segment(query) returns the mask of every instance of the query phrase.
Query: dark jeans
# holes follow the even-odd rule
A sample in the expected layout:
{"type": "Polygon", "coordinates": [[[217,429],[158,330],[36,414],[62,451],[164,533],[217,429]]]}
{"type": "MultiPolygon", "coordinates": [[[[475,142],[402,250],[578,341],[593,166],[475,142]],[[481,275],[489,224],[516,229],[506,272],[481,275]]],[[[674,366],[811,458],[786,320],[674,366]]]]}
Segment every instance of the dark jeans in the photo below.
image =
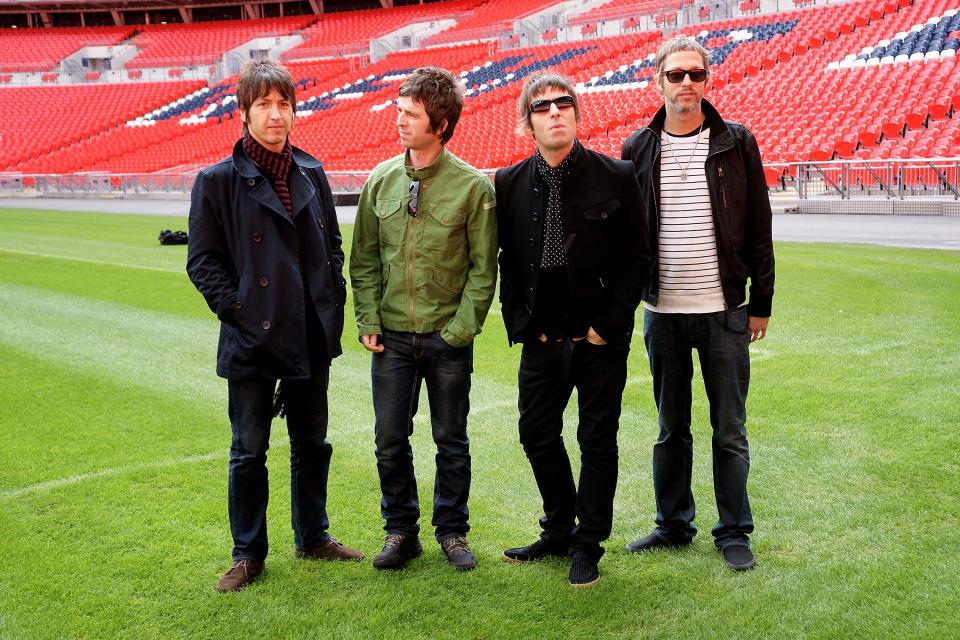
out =
{"type": "Polygon", "coordinates": [[[653,471],[657,513],[656,517],[657,531],[672,540],[690,540],[698,530],[691,524],[695,516],[695,505],[691,487],[692,461],[691,407],[692,349],[697,349],[709,405],[712,430],[714,490],[719,513],[719,521],[712,531],[717,546],[721,549],[732,544],[748,544],[748,536],[753,530],[753,521],[747,494],[747,479],[750,463],[745,424],[746,416],[745,406],[750,376],[748,320],[746,309],[742,307],[734,311],[699,314],[664,314],[644,311],[644,337],[652,373],[654,394],[659,413],[659,435],[653,451],[653,471]]]}
{"type": "MultiPolygon", "coordinates": [[[[229,512],[231,531],[234,540],[233,559],[264,560],[268,552],[266,513],[268,501],[268,474],[266,464],[266,453],[269,445],[276,380],[272,379],[228,380],[229,412],[232,431],[229,470],[229,512]]],[[[291,520],[296,548],[307,549],[322,543],[329,538],[326,508],[327,482],[332,446],[325,439],[328,425],[327,398],[329,363],[313,364],[314,376],[308,380],[283,381],[287,427],[290,440],[291,489],[291,520]]]]}
{"type": "Polygon", "coordinates": [[[524,342],[518,371],[519,393],[519,438],[532,467],[543,502],[544,515],[540,520],[543,539],[561,543],[569,540],[571,553],[582,553],[599,560],[604,551],[600,543],[610,536],[618,469],[617,431],[626,376],[627,347],[599,346],[583,341],[566,340],[533,341],[524,342]],[[575,386],[579,392],[579,421],[577,436],[581,452],[581,467],[579,487],[575,487],[571,466],[562,436],[564,411],[575,386]]]}
{"type": "Polygon", "coordinates": [[[417,411],[421,382],[426,380],[433,438],[437,446],[432,522],[437,540],[465,535],[469,530],[467,505],[471,479],[471,462],[467,432],[472,365],[472,344],[461,348],[451,346],[443,340],[439,331],[425,334],[385,331],[382,336],[383,352],[372,355],[372,384],[375,425],[376,458],[382,494],[381,511],[386,522],[384,528],[389,533],[415,535],[419,533],[419,500],[409,437],[413,431],[413,419],[417,411]]]}

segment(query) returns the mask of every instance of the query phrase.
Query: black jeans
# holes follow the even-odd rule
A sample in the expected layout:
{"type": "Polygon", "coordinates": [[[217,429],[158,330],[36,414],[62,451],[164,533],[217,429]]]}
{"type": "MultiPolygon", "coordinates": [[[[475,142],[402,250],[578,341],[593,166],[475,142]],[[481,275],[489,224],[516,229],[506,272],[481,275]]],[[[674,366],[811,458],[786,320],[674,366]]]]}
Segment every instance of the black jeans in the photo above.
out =
{"type": "Polygon", "coordinates": [[[626,380],[627,347],[591,345],[586,339],[577,341],[566,340],[524,342],[518,374],[519,390],[519,437],[533,470],[543,501],[544,516],[540,520],[544,539],[557,542],[570,541],[571,554],[585,554],[599,560],[605,550],[599,543],[609,537],[612,526],[613,505],[618,473],[618,452],[617,439],[622,395],[626,380]],[[575,487],[571,466],[563,441],[563,413],[575,386],[579,392],[579,421],[577,436],[581,451],[581,469],[579,487],[575,487]]]}

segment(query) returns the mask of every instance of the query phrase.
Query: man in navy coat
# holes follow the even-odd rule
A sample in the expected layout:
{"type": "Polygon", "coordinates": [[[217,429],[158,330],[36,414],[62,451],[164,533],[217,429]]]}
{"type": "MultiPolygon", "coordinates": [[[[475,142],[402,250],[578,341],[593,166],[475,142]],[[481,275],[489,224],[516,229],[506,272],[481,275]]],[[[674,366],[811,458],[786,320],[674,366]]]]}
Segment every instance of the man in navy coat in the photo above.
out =
{"type": "Polygon", "coordinates": [[[266,60],[246,63],[237,81],[237,103],[244,130],[230,157],[199,172],[193,189],[189,221],[187,273],[221,323],[216,373],[228,380],[229,415],[232,432],[229,469],[229,516],[233,541],[233,565],[216,585],[217,592],[238,591],[262,573],[268,549],[266,517],[268,494],[266,458],[273,416],[285,414],[290,441],[292,527],[297,558],[360,560],[365,554],[343,545],[329,535],[326,508],[327,479],[332,448],[327,439],[327,391],[331,359],[341,354],[345,281],[341,274],[345,257],[330,188],[320,162],[289,143],[296,101],[293,79],[285,68],[266,60]]]}

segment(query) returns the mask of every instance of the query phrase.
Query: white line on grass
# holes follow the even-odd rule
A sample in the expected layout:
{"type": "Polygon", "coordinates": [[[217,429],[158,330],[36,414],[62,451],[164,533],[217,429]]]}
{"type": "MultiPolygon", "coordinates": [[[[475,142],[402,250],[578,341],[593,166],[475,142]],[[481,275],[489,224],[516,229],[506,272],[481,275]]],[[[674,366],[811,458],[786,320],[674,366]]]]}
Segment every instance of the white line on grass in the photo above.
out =
{"type": "Polygon", "coordinates": [[[56,254],[11,249],[7,248],[0,248],[0,252],[3,252],[36,257],[58,259],[120,267],[179,274],[185,273],[184,269],[174,269],[151,266],[133,264],[99,260],[56,254]]]}

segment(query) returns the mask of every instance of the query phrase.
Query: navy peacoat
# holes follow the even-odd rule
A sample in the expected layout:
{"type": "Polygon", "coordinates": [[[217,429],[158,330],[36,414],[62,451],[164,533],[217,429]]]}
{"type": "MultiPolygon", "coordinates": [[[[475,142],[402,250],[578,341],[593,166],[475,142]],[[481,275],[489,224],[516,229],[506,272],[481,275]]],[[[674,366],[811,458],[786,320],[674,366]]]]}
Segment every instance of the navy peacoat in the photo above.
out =
{"type": "Polygon", "coordinates": [[[238,141],[231,156],[199,172],[192,191],[189,224],[187,274],[221,322],[216,374],[227,379],[264,378],[303,379],[312,375],[307,345],[306,304],[312,303],[323,328],[327,356],[340,356],[346,289],[342,271],[344,256],[331,190],[320,161],[294,147],[293,161],[288,182],[294,218],[287,213],[272,185],[258,170],[238,141]],[[303,287],[306,281],[311,299],[307,302],[303,287]]]}

